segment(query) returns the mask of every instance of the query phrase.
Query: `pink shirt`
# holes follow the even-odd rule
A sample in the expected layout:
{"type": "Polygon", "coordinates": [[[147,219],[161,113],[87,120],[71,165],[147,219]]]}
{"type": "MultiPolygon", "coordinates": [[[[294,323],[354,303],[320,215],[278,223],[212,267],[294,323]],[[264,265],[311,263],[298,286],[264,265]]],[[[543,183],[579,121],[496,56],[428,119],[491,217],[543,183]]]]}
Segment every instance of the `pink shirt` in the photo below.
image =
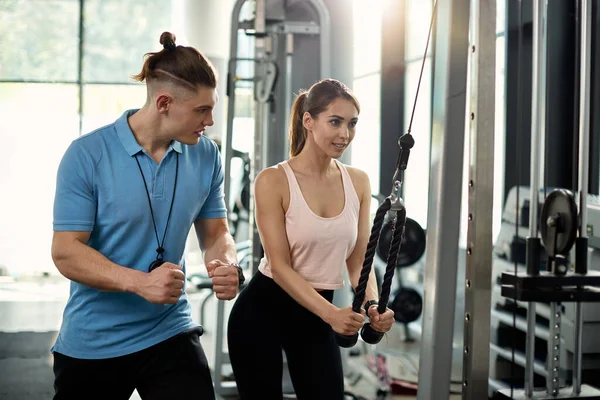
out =
{"type": "MultiPolygon", "coordinates": [[[[287,161],[280,163],[286,174],[288,181],[290,193],[290,200],[288,209],[285,216],[286,235],[289,243],[292,268],[306,280],[312,287],[320,289],[337,289],[344,286],[344,270],[346,266],[346,261],[355,247],[358,235],[358,226],[360,203],[358,196],[347,170],[343,164],[336,160],[335,161],[341,173],[344,191],[345,203],[342,212],[336,216],[330,218],[326,218],[316,215],[310,208],[304,198],[299,185],[293,172],[287,161]]],[[[259,266],[259,270],[265,275],[272,278],[271,268],[269,260],[264,256],[259,266]]]]}

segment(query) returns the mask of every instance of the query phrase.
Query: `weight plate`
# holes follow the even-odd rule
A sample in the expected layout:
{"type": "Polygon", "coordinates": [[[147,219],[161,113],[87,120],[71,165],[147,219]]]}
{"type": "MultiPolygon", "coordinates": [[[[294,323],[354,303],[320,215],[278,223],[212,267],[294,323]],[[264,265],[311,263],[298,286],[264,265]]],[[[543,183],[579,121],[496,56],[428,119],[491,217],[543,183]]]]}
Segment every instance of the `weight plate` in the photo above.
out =
{"type": "MultiPolygon", "coordinates": [[[[424,254],[426,246],[426,237],[425,232],[421,226],[414,220],[410,218],[406,218],[404,237],[399,250],[396,262],[396,267],[399,268],[409,267],[418,261],[424,254]]],[[[392,226],[393,221],[390,219],[383,224],[378,245],[376,249],[377,255],[386,262],[392,238],[392,226]]]]}
{"type": "Polygon", "coordinates": [[[404,287],[399,289],[396,293],[389,308],[394,312],[394,319],[401,323],[409,323],[418,319],[422,312],[423,303],[421,295],[414,289],[404,287]]]}
{"type": "Polygon", "coordinates": [[[541,238],[544,245],[549,256],[554,256],[557,254],[563,254],[569,251],[573,245],[577,235],[578,223],[577,205],[572,194],[564,189],[555,189],[547,197],[542,207],[540,215],[540,228],[541,238]],[[548,219],[551,217],[558,217],[558,231],[556,239],[555,248],[551,249],[549,245],[550,235],[551,230],[548,225],[548,219]]]}

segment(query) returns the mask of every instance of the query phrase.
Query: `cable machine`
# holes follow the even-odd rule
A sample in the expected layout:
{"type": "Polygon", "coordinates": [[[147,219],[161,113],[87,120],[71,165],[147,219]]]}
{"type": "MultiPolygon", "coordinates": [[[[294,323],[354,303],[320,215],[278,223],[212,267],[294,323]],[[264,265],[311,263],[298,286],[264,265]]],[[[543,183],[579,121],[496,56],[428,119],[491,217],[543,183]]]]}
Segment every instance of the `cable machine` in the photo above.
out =
{"type": "Polygon", "coordinates": [[[527,321],[524,388],[517,390],[513,388],[500,390],[497,397],[501,399],[600,399],[600,390],[582,383],[583,302],[600,302],[600,272],[588,270],[589,248],[588,234],[593,232],[588,221],[588,212],[598,213],[597,203],[588,206],[589,144],[592,1],[582,0],[581,34],[579,151],[578,174],[578,192],[562,189],[540,190],[540,148],[546,132],[541,126],[543,111],[538,104],[545,104],[545,59],[547,23],[547,3],[542,0],[535,0],[533,4],[533,81],[537,88],[533,93],[532,105],[531,158],[531,172],[526,270],[505,272],[501,275],[502,296],[517,301],[527,302],[527,321]],[[534,377],[537,318],[536,307],[537,303],[546,303],[549,307],[549,327],[545,370],[546,384],[544,389],[535,388],[534,377]],[[572,384],[566,387],[565,378],[561,373],[565,368],[561,359],[566,353],[562,347],[565,343],[562,318],[572,313],[568,310],[573,310],[572,384]],[[567,307],[568,303],[573,303],[574,307],[567,307]],[[545,264],[546,269],[539,268],[545,264]]]}

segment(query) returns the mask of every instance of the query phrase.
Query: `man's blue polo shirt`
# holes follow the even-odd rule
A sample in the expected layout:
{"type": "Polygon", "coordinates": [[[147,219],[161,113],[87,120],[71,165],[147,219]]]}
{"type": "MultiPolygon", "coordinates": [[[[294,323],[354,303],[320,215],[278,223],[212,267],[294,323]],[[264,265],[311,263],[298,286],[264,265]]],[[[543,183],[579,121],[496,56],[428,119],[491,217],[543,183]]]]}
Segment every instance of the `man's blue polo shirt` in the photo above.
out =
{"type": "MultiPolygon", "coordinates": [[[[185,273],[184,252],[187,236],[195,219],[226,218],[226,210],[223,193],[223,175],[221,161],[216,143],[203,136],[197,145],[191,146],[173,142],[160,164],[156,163],[137,142],[126,119],[138,110],[128,110],[115,122],[74,140],[66,151],[58,169],[54,213],[54,231],[91,231],[89,245],[117,264],[146,272],[156,257],[157,242],[143,179],[136,161],[138,160],[147,183],[159,238],[162,242],[174,188],[177,155],[179,159],[177,184],[171,218],[164,243],[164,260],[181,265],[185,273]]],[[[103,292],[72,281],[60,331],[52,350],[76,358],[93,359],[115,357],[139,351],[196,326],[191,317],[191,308],[185,291],[175,305],[152,304],[140,296],[128,293],[103,292]]]]}

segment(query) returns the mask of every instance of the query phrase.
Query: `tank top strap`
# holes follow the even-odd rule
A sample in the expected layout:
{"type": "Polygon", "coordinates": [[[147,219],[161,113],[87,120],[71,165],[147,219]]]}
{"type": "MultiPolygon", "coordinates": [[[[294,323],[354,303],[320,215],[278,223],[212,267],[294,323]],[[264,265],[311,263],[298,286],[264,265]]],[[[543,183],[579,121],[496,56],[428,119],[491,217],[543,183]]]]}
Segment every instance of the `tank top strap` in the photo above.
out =
{"type": "Polygon", "coordinates": [[[298,182],[292,169],[287,160],[286,160],[279,163],[282,167],[286,175],[288,182],[290,197],[290,203],[289,208],[291,208],[293,203],[298,204],[297,201],[299,200],[298,196],[301,196],[301,191],[298,182]]]}
{"type": "Polygon", "coordinates": [[[353,205],[356,209],[356,207],[360,208],[360,201],[352,180],[348,171],[344,164],[339,161],[340,160],[335,159],[335,163],[336,162],[341,172],[344,187],[345,197],[346,201],[353,205]]]}

